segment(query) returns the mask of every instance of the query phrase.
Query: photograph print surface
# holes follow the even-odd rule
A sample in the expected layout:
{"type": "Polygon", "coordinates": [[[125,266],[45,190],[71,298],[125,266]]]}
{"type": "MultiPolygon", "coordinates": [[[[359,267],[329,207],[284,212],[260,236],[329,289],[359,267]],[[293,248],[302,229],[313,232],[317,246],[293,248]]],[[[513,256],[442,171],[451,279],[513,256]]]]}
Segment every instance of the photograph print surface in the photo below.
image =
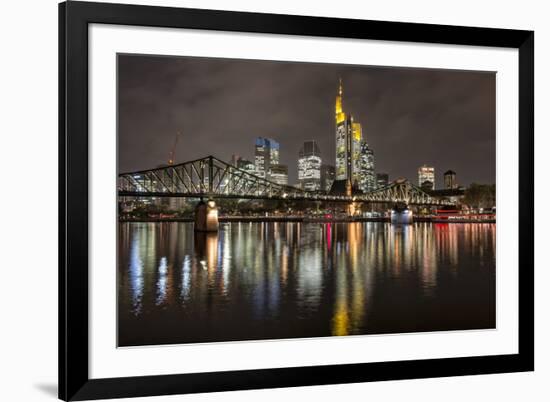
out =
{"type": "Polygon", "coordinates": [[[132,346],[483,329],[495,329],[496,221],[496,84],[494,72],[207,58],[120,54],[117,61],[118,163],[118,347],[132,346]]]}

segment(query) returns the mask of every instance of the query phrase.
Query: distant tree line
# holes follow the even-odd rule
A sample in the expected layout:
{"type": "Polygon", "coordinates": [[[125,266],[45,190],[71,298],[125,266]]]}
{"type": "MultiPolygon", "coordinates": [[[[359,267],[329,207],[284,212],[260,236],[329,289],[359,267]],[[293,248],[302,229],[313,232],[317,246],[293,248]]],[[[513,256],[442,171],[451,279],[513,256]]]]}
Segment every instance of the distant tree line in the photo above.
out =
{"type": "Polygon", "coordinates": [[[491,185],[485,184],[472,183],[465,191],[463,203],[471,207],[478,208],[493,208],[496,204],[496,185],[494,184],[491,185]]]}

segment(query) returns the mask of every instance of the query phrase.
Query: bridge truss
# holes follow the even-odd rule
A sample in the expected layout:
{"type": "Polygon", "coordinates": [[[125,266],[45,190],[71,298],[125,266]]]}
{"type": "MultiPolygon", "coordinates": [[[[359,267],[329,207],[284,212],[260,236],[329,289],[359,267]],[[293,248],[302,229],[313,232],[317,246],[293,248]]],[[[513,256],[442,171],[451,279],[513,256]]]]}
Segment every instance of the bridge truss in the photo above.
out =
{"type": "Polygon", "coordinates": [[[387,202],[391,200],[390,202],[401,203],[409,205],[454,205],[454,204],[444,199],[436,198],[431,196],[420,188],[414,185],[407,180],[400,179],[393,182],[383,188],[365,194],[369,201],[374,202],[387,202]]]}
{"type": "Polygon", "coordinates": [[[118,178],[118,195],[125,197],[191,197],[216,198],[309,200],[313,201],[344,202],[404,203],[411,205],[452,205],[448,201],[432,197],[406,180],[398,180],[383,188],[372,192],[352,196],[340,195],[334,195],[305,191],[291,186],[279,184],[240,169],[212,156],[175,165],[165,166],[147,170],[120,174],[118,178]]]}

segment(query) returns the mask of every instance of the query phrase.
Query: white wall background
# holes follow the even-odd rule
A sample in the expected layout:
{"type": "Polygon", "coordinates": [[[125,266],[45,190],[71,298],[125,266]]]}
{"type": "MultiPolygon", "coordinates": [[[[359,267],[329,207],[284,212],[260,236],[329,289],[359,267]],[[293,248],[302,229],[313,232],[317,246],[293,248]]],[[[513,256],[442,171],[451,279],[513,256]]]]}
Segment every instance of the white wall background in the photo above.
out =
{"type": "MultiPolygon", "coordinates": [[[[57,1],[51,0],[6,1],[1,5],[0,40],[1,49],[0,70],[0,373],[0,401],[42,401],[55,400],[57,373],[57,1]]],[[[550,28],[545,1],[466,0],[450,2],[435,0],[354,1],[340,0],[336,2],[273,0],[260,2],[249,0],[186,0],[136,1],[140,3],[189,7],[401,21],[511,28],[535,30],[536,57],[536,197],[537,211],[547,207],[544,202],[550,194],[544,182],[549,167],[546,155],[550,146],[548,111],[550,103],[550,55],[550,28]]],[[[550,329],[548,309],[550,305],[550,275],[544,254],[546,228],[539,222],[536,226],[536,316],[537,356],[535,373],[494,375],[268,390],[133,399],[133,401],[250,401],[311,400],[315,401],[352,400],[462,401],[466,400],[533,401],[550,401],[549,381],[550,375],[550,329]]]]}

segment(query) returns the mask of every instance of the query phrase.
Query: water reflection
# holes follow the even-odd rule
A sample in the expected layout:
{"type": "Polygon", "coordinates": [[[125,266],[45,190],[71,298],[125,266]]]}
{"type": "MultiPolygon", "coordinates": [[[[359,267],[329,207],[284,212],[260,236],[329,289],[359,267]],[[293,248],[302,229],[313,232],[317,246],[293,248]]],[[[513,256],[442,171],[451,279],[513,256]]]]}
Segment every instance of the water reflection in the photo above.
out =
{"type": "Polygon", "coordinates": [[[183,302],[187,301],[189,299],[191,284],[191,259],[189,255],[185,255],[182,267],[181,284],[182,282],[180,296],[183,302]]]}
{"type": "Polygon", "coordinates": [[[119,246],[119,345],[129,345],[339,335],[494,327],[494,303],[496,235],[494,224],[419,224],[399,226],[382,223],[241,223],[222,224],[219,233],[194,233],[190,223],[120,223],[119,246]]]}
{"type": "Polygon", "coordinates": [[[139,252],[139,237],[135,237],[132,243],[130,254],[129,279],[132,298],[132,306],[131,310],[135,315],[139,315],[141,311],[141,307],[143,292],[144,281],[143,280],[143,264],[139,252]]]}
{"type": "Polygon", "coordinates": [[[166,257],[161,257],[160,264],[158,270],[157,288],[157,292],[156,305],[159,305],[165,302],[166,298],[167,290],[167,276],[168,270],[166,257]]]}

